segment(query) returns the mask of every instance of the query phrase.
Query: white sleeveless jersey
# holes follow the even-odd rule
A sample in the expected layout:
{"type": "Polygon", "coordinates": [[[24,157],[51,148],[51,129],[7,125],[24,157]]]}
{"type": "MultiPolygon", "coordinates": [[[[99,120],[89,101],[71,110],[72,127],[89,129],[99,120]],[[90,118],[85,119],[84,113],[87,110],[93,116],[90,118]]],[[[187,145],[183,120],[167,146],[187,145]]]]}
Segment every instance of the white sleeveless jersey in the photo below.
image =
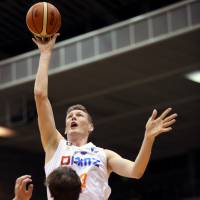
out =
{"type": "MultiPolygon", "coordinates": [[[[111,190],[108,184],[108,176],[109,176],[107,168],[107,161],[105,153],[103,149],[95,146],[91,142],[79,147],[72,145],[68,145],[66,140],[61,139],[59,143],[58,147],[51,160],[45,164],[45,169],[46,177],[56,168],[60,166],[69,166],[75,170],[79,176],[81,180],[82,184],[82,191],[80,195],[79,200],[107,200],[111,192],[111,190]]],[[[47,192],[48,200],[52,200],[48,189],[47,187],[47,192]]]]}

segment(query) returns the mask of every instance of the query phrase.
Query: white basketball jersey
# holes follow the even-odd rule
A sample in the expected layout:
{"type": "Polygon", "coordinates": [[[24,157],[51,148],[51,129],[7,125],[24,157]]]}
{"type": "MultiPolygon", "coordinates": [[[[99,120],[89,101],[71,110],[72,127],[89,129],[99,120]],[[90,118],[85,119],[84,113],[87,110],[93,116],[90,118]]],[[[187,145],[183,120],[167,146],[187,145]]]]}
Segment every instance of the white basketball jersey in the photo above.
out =
{"type": "MultiPolygon", "coordinates": [[[[105,153],[103,149],[95,146],[91,142],[79,147],[72,145],[68,145],[66,140],[61,139],[59,143],[58,147],[52,158],[49,162],[45,164],[45,169],[46,177],[56,168],[60,166],[69,166],[75,170],[79,176],[81,180],[82,184],[82,191],[80,195],[79,200],[108,200],[111,190],[108,184],[108,176],[109,176],[107,168],[107,161],[105,153]]],[[[52,200],[48,189],[47,187],[47,192],[48,200],[52,200]]]]}

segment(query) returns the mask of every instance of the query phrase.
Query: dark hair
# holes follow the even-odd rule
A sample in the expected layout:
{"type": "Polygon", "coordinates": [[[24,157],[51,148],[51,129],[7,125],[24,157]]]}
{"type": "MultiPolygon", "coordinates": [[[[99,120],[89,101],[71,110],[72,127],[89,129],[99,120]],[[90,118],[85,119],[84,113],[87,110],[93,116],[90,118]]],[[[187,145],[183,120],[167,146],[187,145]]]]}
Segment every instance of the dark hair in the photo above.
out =
{"type": "Polygon", "coordinates": [[[73,105],[69,107],[66,114],[68,115],[71,111],[76,110],[80,110],[86,113],[87,113],[89,121],[93,124],[93,121],[91,116],[86,108],[85,106],[84,108],[84,106],[80,104],[75,104],[77,105],[73,105]]]}
{"type": "Polygon", "coordinates": [[[78,200],[81,190],[81,182],[79,177],[75,171],[72,168],[64,166],[62,167],[62,166],[55,169],[55,170],[50,173],[46,180],[46,184],[49,188],[51,195],[54,199],[55,200],[78,200]]]}

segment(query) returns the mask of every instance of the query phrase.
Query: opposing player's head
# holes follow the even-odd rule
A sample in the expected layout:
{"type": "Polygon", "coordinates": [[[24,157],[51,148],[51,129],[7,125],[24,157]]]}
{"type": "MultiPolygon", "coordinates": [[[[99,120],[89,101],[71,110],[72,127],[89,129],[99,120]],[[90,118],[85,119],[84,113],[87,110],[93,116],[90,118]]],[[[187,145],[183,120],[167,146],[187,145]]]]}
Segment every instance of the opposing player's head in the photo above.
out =
{"type": "Polygon", "coordinates": [[[51,195],[52,196],[54,200],[78,200],[81,190],[81,182],[79,177],[75,171],[72,168],[68,167],[59,167],[57,168],[49,174],[48,178],[47,176],[46,184],[49,188],[51,195]]]}
{"type": "Polygon", "coordinates": [[[88,111],[87,110],[83,105],[77,104],[78,105],[74,105],[68,108],[66,116],[66,127],[65,132],[68,136],[71,134],[81,134],[84,136],[89,136],[89,135],[93,130],[94,129],[93,124],[92,118],[88,111]]]}

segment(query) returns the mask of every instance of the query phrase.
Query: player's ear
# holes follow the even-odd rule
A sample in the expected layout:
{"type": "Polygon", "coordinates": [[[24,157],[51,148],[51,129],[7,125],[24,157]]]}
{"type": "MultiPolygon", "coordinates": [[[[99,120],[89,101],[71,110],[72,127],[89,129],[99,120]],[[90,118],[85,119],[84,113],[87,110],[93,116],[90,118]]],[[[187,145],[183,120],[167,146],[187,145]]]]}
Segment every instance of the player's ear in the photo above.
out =
{"type": "Polygon", "coordinates": [[[90,133],[94,131],[94,127],[92,123],[90,123],[89,127],[89,131],[90,133]]]}
{"type": "Polygon", "coordinates": [[[64,134],[67,135],[67,130],[65,126],[65,130],[64,134]]]}

